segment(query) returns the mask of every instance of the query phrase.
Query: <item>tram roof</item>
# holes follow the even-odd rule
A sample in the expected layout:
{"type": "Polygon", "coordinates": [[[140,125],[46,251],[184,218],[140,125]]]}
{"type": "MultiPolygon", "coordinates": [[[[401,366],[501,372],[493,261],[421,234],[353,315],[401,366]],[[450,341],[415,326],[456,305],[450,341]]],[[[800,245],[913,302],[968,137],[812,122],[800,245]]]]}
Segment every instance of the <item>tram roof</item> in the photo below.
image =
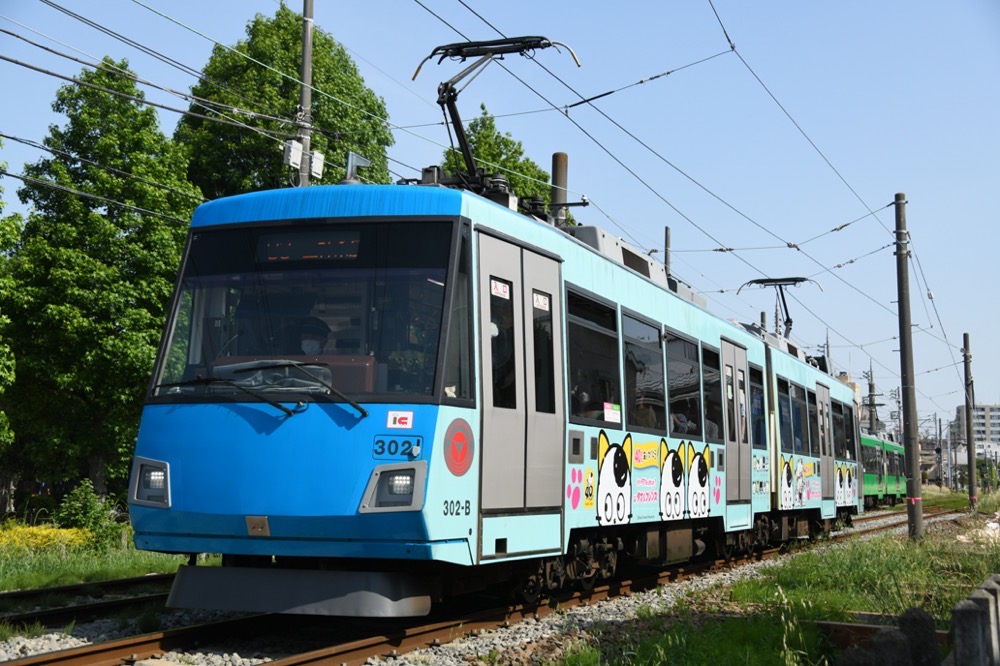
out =
{"type": "Polygon", "coordinates": [[[462,214],[464,205],[464,192],[443,187],[388,185],[319,185],[301,188],[289,188],[263,191],[222,198],[202,204],[195,212],[190,226],[199,227],[272,220],[309,219],[333,217],[400,216],[418,216],[422,215],[455,216],[462,214]]]}

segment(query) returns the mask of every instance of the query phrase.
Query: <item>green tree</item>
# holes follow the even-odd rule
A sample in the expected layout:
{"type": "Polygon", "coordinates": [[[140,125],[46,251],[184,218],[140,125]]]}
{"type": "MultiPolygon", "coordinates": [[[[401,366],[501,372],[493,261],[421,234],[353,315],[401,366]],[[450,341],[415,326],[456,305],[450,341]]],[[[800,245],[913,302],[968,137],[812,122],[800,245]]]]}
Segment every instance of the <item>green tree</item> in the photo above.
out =
{"type": "Polygon", "coordinates": [[[127,61],[115,62],[105,57],[101,69],[82,72],[82,83],[59,88],[52,109],[68,117],[64,127],[51,126],[44,142],[53,155],[23,167],[28,180],[18,193],[22,202],[33,207],[8,259],[14,289],[2,294],[0,305],[10,318],[10,343],[18,358],[16,381],[3,402],[14,425],[19,460],[35,478],[56,482],[89,476],[98,494],[106,494],[108,481],[125,480],[143,401],[186,234],[186,221],[201,195],[186,180],[187,163],[183,152],[159,131],[155,111],[136,101],[104,91],[109,90],[140,99],[144,96],[127,73],[127,61]]]}
{"type": "MultiPolygon", "coordinates": [[[[11,449],[13,442],[13,432],[3,402],[3,396],[13,383],[15,375],[15,358],[7,339],[7,330],[11,322],[4,308],[0,305],[0,515],[14,510],[14,491],[17,479],[16,466],[12,464],[11,449]]],[[[13,292],[13,284],[10,276],[7,256],[16,243],[22,223],[19,215],[3,216],[5,204],[3,198],[3,188],[0,186],[0,304],[4,295],[13,292]]],[[[0,162],[0,172],[6,171],[6,163],[0,162]]]]}
{"type": "MultiPolygon", "coordinates": [[[[551,189],[549,183],[549,174],[529,158],[524,157],[524,150],[521,142],[514,139],[509,132],[501,134],[497,128],[494,118],[483,103],[481,107],[481,115],[468,123],[466,134],[473,156],[485,173],[497,173],[506,177],[515,194],[523,200],[537,195],[547,202],[551,200],[551,189]]],[[[445,151],[443,169],[450,175],[455,175],[466,170],[461,152],[457,149],[449,149],[445,151]]]]}
{"type": "MultiPolygon", "coordinates": [[[[247,39],[237,43],[233,50],[216,46],[204,70],[205,79],[191,88],[194,95],[230,106],[289,120],[285,122],[237,115],[265,133],[242,127],[222,124],[194,116],[185,116],[178,125],[174,138],[186,146],[190,156],[189,177],[209,199],[240,193],[287,186],[293,173],[283,163],[283,139],[265,132],[294,133],[297,127],[292,123],[299,106],[302,39],[302,18],[283,4],[272,19],[259,14],[247,25],[247,39]]],[[[372,161],[361,175],[370,182],[389,182],[386,148],[395,142],[385,121],[388,117],[383,100],[368,89],[346,50],[327,33],[317,28],[314,32],[313,72],[312,114],[314,127],[310,149],[323,153],[326,167],[322,178],[313,182],[334,183],[344,178],[348,151],[357,152],[372,161]]],[[[205,116],[205,107],[193,102],[191,110],[205,116]]]]}

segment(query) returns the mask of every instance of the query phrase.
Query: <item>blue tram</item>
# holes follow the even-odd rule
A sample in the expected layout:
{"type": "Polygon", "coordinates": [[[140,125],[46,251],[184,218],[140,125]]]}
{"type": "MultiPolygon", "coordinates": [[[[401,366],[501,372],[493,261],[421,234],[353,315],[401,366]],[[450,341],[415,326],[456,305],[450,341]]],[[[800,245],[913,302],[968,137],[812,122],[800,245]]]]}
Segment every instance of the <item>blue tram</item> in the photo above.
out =
{"type": "Polygon", "coordinates": [[[170,605],[296,613],[384,616],[424,614],[436,599],[493,584],[508,585],[527,598],[571,584],[587,587],[614,574],[621,561],[652,563],[683,561],[709,549],[723,554],[814,534],[862,510],[855,392],[787,342],[752,325],[735,325],[716,316],[642,252],[592,226],[560,228],[515,211],[510,193],[480,194],[439,186],[431,173],[426,184],[321,186],[254,193],[208,202],[195,211],[170,316],[142,417],[131,475],[129,505],[138,549],[193,555],[177,576],[170,605]],[[196,566],[198,553],[222,553],[222,567],[196,566]]]}

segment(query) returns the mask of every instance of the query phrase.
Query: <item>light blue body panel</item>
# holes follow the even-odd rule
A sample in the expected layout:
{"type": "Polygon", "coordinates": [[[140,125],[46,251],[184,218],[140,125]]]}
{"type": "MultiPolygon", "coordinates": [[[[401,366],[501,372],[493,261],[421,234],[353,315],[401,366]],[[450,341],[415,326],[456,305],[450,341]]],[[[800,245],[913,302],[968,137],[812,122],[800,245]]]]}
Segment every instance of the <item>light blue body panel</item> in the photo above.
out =
{"type": "Polygon", "coordinates": [[[749,529],[752,524],[753,513],[751,504],[745,503],[740,504],[734,504],[727,507],[726,519],[727,531],[744,530],[749,529]]]}
{"type": "Polygon", "coordinates": [[[554,556],[562,553],[562,545],[560,537],[560,529],[561,517],[559,513],[547,514],[492,516],[484,516],[482,520],[483,561],[500,557],[512,559],[507,555],[511,553],[525,556],[554,556]]]}

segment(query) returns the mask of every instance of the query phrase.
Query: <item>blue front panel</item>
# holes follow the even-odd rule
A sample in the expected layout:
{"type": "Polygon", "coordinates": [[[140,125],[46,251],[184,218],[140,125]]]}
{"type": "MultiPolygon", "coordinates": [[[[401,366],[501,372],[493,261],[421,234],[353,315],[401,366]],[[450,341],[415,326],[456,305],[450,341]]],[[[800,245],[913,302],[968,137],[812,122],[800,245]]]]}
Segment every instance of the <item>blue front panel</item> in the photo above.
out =
{"type": "Polygon", "coordinates": [[[409,557],[420,557],[413,544],[429,540],[422,511],[359,514],[359,507],[373,469],[378,465],[432,459],[438,406],[408,405],[414,427],[402,432],[388,427],[391,405],[368,405],[370,415],[362,420],[350,405],[309,403],[292,418],[264,403],[146,405],[136,450],[137,456],[169,463],[170,508],[131,506],[138,548],[172,551],[382,557],[407,552],[409,557]],[[247,516],[267,516],[270,537],[251,536],[247,524],[247,516]],[[405,455],[403,446],[391,450],[383,443],[392,439],[421,443],[417,455],[405,455]]]}

